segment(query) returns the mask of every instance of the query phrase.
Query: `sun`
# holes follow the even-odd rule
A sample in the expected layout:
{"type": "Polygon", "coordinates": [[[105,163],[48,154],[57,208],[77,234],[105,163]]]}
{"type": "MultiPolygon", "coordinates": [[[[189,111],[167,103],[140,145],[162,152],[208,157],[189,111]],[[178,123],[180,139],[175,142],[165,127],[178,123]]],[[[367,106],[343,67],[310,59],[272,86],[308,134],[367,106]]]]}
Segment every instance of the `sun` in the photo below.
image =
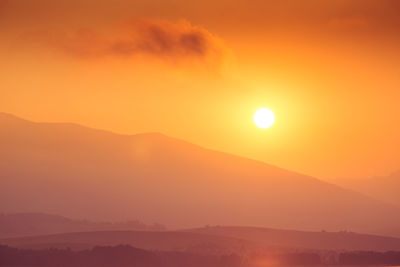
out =
{"type": "Polygon", "coordinates": [[[272,110],[262,107],[264,108],[260,108],[255,112],[254,117],[254,122],[258,128],[266,129],[270,127],[274,124],[275,120],[275,116],[272,110]]]}

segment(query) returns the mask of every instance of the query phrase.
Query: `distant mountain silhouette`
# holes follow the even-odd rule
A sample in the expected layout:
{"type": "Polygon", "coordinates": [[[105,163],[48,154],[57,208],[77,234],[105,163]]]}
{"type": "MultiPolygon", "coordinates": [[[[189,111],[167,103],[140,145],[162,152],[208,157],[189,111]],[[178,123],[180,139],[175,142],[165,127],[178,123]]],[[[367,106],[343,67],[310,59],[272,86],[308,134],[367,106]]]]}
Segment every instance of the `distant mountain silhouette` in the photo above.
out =
{"type": "Polygon", "coordinates": [[[151,231],[160,230],[165,230],[165,227],[159,224],[147,225],[138,221],[133,221],[113,223],[103,222],[97,222],[77,220],[73,220],[62,216],[38,213],[19,213],[15,214],[0,214],[0,238],[6,238],[22,236],[29,236],[51,234],[71,232],[101,231],[110,230],[153,230],[151,231]]]}
{"type": "Polygon", "coordinates": [[[338,182],[346,187],[350,188],[354,190],[368,195],[380,200],[400,206],[400,170],[387,176],[367,178],[363,179],[343,179],[338,182]]]}
{"type": "Polygon", "coordinates": [[[65,215],[69,217],[111,221],[134,218],[148,222],[159,222],[171,227],[194,227],[207,224],[267,226],[277,228],[310,230],[323,229],[335,231],[344,230],[375,232],[379,229],[393,229],[400,224],[400,209],[365,196],[308,176],[289,171],[261,162],[211,150],[160,134],[155,133],[132,135],[121,135],[67,123],[34,123],[6,114],[0,114],[0,212],[41,212],[65,215]]]}

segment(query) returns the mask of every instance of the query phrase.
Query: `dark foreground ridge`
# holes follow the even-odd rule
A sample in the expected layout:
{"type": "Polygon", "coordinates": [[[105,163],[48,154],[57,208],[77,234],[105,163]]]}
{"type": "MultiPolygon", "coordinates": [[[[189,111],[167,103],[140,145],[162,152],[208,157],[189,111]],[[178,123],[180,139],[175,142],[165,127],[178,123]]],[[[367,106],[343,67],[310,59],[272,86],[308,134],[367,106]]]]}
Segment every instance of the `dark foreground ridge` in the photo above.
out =
{"type": "Polygon", "coordinates": [[[320,255],[311,253],[299,253],[283,254],[266,257],[261,255],[255,255],[251,257],[240,256],[237,254],[221,255],[205,254],[196,254],[181,252],[170,252],[150,251],[139,249],[126,245],[120,245],[116,246],[99,246],[89,250],[75,252],[68,249],[29,250],[13,248],[6,246],[0,246],[0,266],[127,266],[170,267],[184,266],[188,267],[195,266],[203,267],[236,266],[253,266],[260,261],[272,260],[279,265],[314,265],[321,264],[320,255]]]}
{"type": "Polygon", "coordinates": [[[247,255],[231,254],[217,255],[219,254],[200,254],[184,252],[172,252],[152,251],[140,249],[127,245],[119,245],[117,246],[98,246],[89,250],[77,251],[73,251],[69,249],[57,249],[35,250],[19,249],[6,246],[0,246],[0,266],[129,266],[166,267],[173,266],[200,267],[247,266],[247,267],[268,265],[279,266],[305,266],[328,265],[339,265],[398,266],[400,263],[400,251],[395,251],[381,252],[363,251],[322,254],[315,252],[279,253],[255,253],[247,255]]]}

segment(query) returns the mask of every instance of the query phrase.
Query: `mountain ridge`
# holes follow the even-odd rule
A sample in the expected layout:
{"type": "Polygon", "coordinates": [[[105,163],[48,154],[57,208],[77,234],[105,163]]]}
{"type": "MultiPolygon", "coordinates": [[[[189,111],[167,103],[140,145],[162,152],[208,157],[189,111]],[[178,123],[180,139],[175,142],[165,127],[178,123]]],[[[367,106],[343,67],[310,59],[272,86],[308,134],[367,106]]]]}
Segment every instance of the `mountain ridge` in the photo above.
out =
{"type": "Polygon", "coordinates": [[[304,175],[265,163],[209,149],[158,133],[130,135],[120,135],[101,130],[95,130],[82,126],[77,127],[67,124],[33,123],[12,119],[6,123],[0,119],[0,173],[0,210],[7,212],[17,212],[38,211],[94,220],[128,220],[133,217],[145,221],[155,221],[177,228],[210,224],[267,226],[277,228],[295,228],[301,230],[347,230],[379,233],[380,229],[394,227],[400,220],[400,216],[394,216],[400,209],[310,176],[304,175]],[[193,211],[190,217],[184,214],[193,211]]]}

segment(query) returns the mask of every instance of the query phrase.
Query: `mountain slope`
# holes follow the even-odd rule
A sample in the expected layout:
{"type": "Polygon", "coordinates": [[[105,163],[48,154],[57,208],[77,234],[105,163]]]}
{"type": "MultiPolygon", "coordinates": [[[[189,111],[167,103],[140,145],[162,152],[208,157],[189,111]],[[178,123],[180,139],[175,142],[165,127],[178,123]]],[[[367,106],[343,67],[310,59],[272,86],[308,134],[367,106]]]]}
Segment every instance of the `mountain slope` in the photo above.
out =
{"type": "Polygon", "coordinates": [[[368,179],[349,179],[337,181],[344,186],[373,197],[396,205],[400,207],[400,196],[399,192],[400,184],[400,170],[387,176],[367,178],[368,179]]]}
{"type": "Polygon", "coordinates": [[[192,227],[205,224],[250,225],[309,230],[314,229],[368,231],[392,228],[400,223],[400,213],[398,208],[377,201],[359,194],[319,180],[256,161],[202,148],[186,142],[159,134],[120,135],[72,124],[54,123],[34,123],[5,114],[0,114],[0,209],[4,212],[26,212],[37,211],[93,220],[123,220],[134,218],[147,222],[159,222],[174,227],[192,227]]]}

